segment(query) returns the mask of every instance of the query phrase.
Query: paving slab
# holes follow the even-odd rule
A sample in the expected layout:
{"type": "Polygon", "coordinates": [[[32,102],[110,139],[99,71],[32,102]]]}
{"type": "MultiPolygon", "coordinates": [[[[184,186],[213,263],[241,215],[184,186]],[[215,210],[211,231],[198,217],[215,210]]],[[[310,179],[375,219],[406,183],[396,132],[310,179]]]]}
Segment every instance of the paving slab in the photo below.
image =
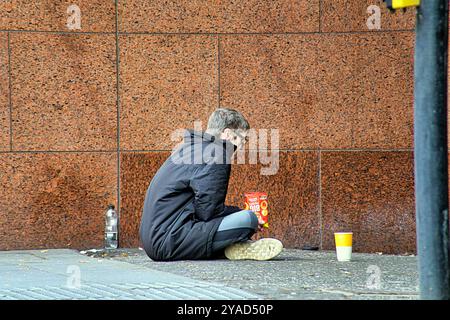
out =
{"type": "Polygon", "coordinates": [[[205,300],[210,299],[230,300],[249,299],[260,299],[257,295],[238,289],[226,286],[221,283],[208,282],[170,273],[123,261],[117,261],[97,258],[82,254],[75,250],[57,249],[55,250],[40,250],[4,251],[0,252],[0,300],[23,300],[27,299],[46,300],[61,299],[100,300],[123,299],[127,300],[142,299],[176,300],[197,299],[205,300]]]}
{"type": "Polygon", "coordinates": [[[102,259],[126,262],[199,280],[218,282],[231,287],[253,293],[265,299],[279,299],[288,300],[292,299],[375,300],[414,300],[419,298],[417,263],[417,257],[413,255],[391,255],[354,253],[350,262],[338,262],[334,251],[313,251],[293,249],[286,249],[275,259],[267,261],[232,261],[225,259],[193,261],[158,262],[153,261],[147,257],[144,251],[135,248],[108,251],[86,252],[86,255],[95,256],[102,259]]]}

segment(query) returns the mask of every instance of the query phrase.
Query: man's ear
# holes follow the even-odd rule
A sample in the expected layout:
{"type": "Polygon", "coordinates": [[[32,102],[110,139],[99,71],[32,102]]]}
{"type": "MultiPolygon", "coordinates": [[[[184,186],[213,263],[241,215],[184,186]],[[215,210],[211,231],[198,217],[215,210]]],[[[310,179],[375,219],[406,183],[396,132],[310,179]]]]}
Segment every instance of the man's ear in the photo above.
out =
{"type": "Polygon", "coordinates": [[[225,128],[227,129],[224,129],[223,134],[222,132],[221,138],[225,140],[226,138],[227,140],[232,138],[232,132],[229,128],[225,128]]]}

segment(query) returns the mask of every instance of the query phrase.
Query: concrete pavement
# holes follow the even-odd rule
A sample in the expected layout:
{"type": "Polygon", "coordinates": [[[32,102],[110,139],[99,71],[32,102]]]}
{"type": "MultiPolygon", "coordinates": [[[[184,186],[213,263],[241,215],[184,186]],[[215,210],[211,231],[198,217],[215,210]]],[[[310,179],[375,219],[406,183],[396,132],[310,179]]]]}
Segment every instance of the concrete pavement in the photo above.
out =
{"type": "Polygon", "coordinates": [[[353,253],[352,262],[337,262],[335,252],[327,251],[308,251],[293,249],[284,249],[282,253],[272,261],[230,261],[226,259],[199,261],[154,262],[150,260],[141,249],[120,249],[113,251],[86,252],[87,255],[105,259],[124,262],[199,280],[219,282],[231,287],[247,291],[265,299],[356,299],[379,300],[390,299],[403,300],[418,299],[418,287],[417,256],[410,256],[353,253]]]}
{"type": "Polygon", "coordinates": [[[352,262],[336,262],[335,252],[286,249],[274,260],[266,261],[230,261],[225,259],[194,261],[158,262],[151,261],[141,249],[93,250],[82,252],[65,249],[50,250],[0,251],[0,300],[11,299],[158,299],[168,300],[179,299],[284,299],[337,299],[341,300],[354,299],[418,299],[418,277],[415,256],[402,256],[371,254],[353,254],[352,262]]]}
{"type": "Polygon", "coordinates": [[[259,299],[256,295],[237,289],[227,287],[220,283],[208,282],[189,278],[121,261],[99,259],[81,254],[75,250],[42,250],[8,251],[0,252],[0,300],[54,300],[70,300],[74,299],[85,300],[129,300],[160,299],[165,300],[206,299],[259,299]]]}

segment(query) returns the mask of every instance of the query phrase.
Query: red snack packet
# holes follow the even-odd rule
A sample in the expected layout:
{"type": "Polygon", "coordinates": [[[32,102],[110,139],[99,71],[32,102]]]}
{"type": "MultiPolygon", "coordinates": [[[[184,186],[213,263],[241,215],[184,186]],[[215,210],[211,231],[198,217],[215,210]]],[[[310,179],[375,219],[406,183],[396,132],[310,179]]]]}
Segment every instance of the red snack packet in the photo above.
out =
{"type": "Polygon", "coordinates": [[[251,210],[255,212],[258,217],[264,222],[263,227],[268,228],[269,224],[268,223],[268,206],[267,193],[263,192],[250,192],[244,194],[245,200],[245,210],[251,210]]]}

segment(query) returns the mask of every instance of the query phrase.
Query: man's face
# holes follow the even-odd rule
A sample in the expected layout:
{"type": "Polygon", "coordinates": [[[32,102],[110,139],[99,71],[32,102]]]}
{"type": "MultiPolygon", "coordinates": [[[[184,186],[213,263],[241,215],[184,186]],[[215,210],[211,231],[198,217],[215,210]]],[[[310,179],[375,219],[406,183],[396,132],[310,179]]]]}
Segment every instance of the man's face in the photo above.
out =
{"type": "Polygon", "coordinates": [[[233,144],[239,149],[243,147],[248,140],[248,131],[244,130],[236,129],[234,130],[226,128],[220,137],[224,140],[228,140],[233,144]]]}

